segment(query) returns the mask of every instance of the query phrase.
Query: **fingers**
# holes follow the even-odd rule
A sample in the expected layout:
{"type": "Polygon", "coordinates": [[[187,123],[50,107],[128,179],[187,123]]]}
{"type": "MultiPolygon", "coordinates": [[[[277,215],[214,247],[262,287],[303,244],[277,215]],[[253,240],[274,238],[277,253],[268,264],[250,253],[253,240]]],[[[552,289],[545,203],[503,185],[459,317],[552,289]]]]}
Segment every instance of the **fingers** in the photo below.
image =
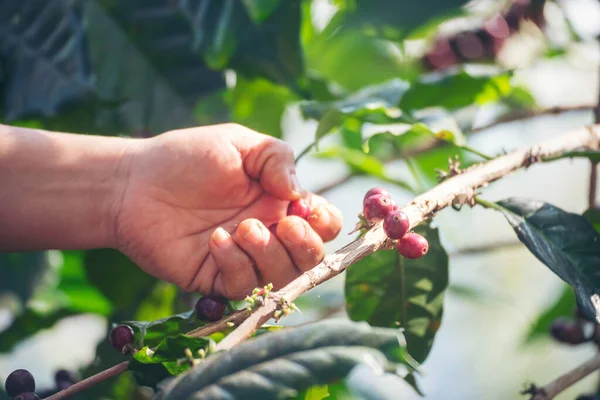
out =
{"type": "Polygon", "coordinates": [[[295,266],[302,272],[312,268],[320,262],[324,256],[324,249],[323,242],[319,236],[310,226],[307,221],[295,216],[287,216],[278,223],[276,231],[277,237],[285,247],[295,266]]]}
{"type": "Polygon", "coordinates": [[[304,192],[299,183],[295,170],[295,162],[293,152],[290,146],[284,142],[269,136],[258,133],[241,126],[233,125],[234,128],[230,129],[230,139],[242,156],[245,171],[251,177],[258,180],[265,191],[282,200],[291,200],[301,197],[304,192]]]}
{"type": "Polygon", "coordinates": [[[311,213],[307,219],[308,222],[313,229],[322,239],[325,242],[333,240],[339,233],[342,227],[343,221],[342,214],[340,210],[332,204],[328,204],[322,197],[313,194],[310,199],[311,209],[311,213]]]}
{"type": "Polygon", "coordinates": [[[242,299],[253,290],[252,289],[259,286],[259,280],[252,261],[248,256],[236,243],[228,232],[221,228],[217,228],[210,237],[209,248],[211,255],[218,267],[218,271],[215,278],[213,292],[217,293],[230,299],[242,299]]]}
{"type": "Polygon", "coordinates": [[[263,283],[273,283],[275,288],[281,288],[297,276],[298,272],[293,263],[286,250],[279,240],[273,235],[263,223],[255,219],[248,219],[239,224],[234,235],[235,240],[238,244],[249,256],[254,262],[259,274],[262,278],[263,283]]]}

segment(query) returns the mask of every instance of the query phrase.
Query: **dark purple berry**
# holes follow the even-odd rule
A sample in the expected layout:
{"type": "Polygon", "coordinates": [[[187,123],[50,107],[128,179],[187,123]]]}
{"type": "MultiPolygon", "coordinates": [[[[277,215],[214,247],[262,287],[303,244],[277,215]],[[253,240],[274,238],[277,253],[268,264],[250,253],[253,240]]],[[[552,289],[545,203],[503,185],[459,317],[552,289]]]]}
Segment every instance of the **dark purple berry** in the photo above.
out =
{"type": "Polygon", "coordinates": [[[573,345],[577,345],[583,343],[587,341],[582,325],[574,321],[563,319],[556,319],[552,324],[550,328],[550,333],[553,338],[559,342],[568,344],[573,345]]]}
{"type": "Polygon", "coordinates": [[[384,189],[376,187],[369,190],[368,190],[363,199],[363,203],[370,197],[377,194],[382,195],[391,199],[391,197],[388,191],[384,189]]]}
{"type": "Polygon", "coordinates": [[[482,42],[474,32],[463,32],[455,37],[451,42],[451,46],[461,61],[466,62],[470,62],[478,60],[482,58],[484,54],[484,47],[482,42]]]}
{"type": "Polygon", "coordinates": [[[30,392],[23,392],[25,393],[20,393],[20,394],[13,398],[13,400],[40,400],[40,397],[34,393],[30,392]]]}
{"type": "Polygon", "coordinates": [[[398,252],[403,256],[410,259],[416,259],[421,257],[425,255],[428,251],[429,245],[427,239],[421,235],[413,232],[407,233],[404,237],[399,240],[397,248],[398,252]]]}
{"type": "Polygon", "coordinates": [[[123,352],[125,347],[132,344],[134,339],[134,332],[130,326],[126,325],[119,325],[112,329],[109,336],[109,340],[113,347],[120,352],[123,352]]]}
{"type": "Polygon", "coordinates": [[[298,199],[291,202],[290,203],[287,210],[287,216],[293,215],[297,216],[306,220],[309,216],[311,212],[310,206],[308,202],[304,199],[298,199]]]}
{"type": "Polygon", "coordinates": [[[271,233],[271,234],[276,236],[276,232],[278,224],[279,223],[273,223],[275,224],[271,224],[268,228],[271,233]]]}
{"type": "Polygon", "coordinates": [[[389,238],[394,239],[400,239],[405,236],[408,231],[410,227],[410,223],[408,217],[402,210],[396,210],[392,211],[385,217],[383,225],[384,231],[389,238]]]}
{"type": "Polygon", "coordinates": [[[195,306],[195,310],[197,318],[204,321],[212,322],[220,320],[223,316],[226,308],[226,302],[223,298],[215,296],[204,296],[198,300],[195,306]]]}
{"type": "Polygon", "coordinates": [[[378,222],[382,220],[391,212],[393,208],[393,204],[392,200],[388,197],[384,195],[380,194],[376,194],[369,197],[364,201],[363,206],[363,214],[366,220],[370,222],[378,222]]]}
{"type": "Polygon", "coordinates": [[[24,369],[19,369],[12,372],[7,378],[5,382],[5,389],[7,394],[12,397],[16,396],[21,393],[28,392],[35,392],[35,380],[32,374],[28,371],[24,369]]]}
{"type": "Polygon", "coordinates": [[[71,385],[79,381],[78,375],[73,372],[65,369],[59,369],[55,374],[55,382],[58,386],[61,383],[68,383],[71,385]]]}

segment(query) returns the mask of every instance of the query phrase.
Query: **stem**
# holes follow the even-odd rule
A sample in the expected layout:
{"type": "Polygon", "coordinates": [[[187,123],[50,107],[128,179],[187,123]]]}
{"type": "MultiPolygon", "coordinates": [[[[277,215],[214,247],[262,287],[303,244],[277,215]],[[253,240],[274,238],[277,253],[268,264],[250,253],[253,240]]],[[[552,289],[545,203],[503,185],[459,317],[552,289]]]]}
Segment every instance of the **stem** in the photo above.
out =
{"type": "Polygon", "coordinates": [[[125,361],[98,373],[72,385],[68,388],[57,393],[49,397],[45,398],[45,400],[59,400],[67,398],[87,389],[101,382],[116,376],[126,371],[128,367],[129,362],[125,361]]]}
{"type": "Polygon", "coordinates": [[[301,152],[296,158],[294,163],[298,163],[300,159],[310,152],[315,146],[315,144],[314,142],[309,145],[303,150],[301,152]]]}
{"type": "MultiPolygon", "coordinates": [[[[402,211],[408,216],[412,228],[427,219],[431,218],[442,209],[455,204],[458,199],[472,197],[477,189],[499,179],[512,172],[530,165],[532,161],[532,154],[537,155],[536,160],[580,148],[592,148],[600,144],[600,124],[589,129],[583,128],[568,134],[526,149],[520,150],[498,157],[493,160],[471,167],[461,174],[451,178],[414,199],[402,211]]],[[[270,293],[266,298],[263,305],[259,307],[236,329],[222,340],[217,346],[217,350],[228,350],[246,339],[272,317],[274,312],[279,308],[282,300],[292,302],[301,294],[341,273],[349,266],[378,250],[390,246],[380,222],[364,235],[332,254],[328,254],[321,263],[303,274],[278,291],[270,293]]],[[[489,206],[494,204],[480,199],[480,203],[489,206]]]]}
{"type": "Polygon", "coordinates": [[[535,389],[531,400],[550,400],[575,383],[581,380],[596,370],[600,369],[600,353],[593,358],[587,361],[576,368],[557,378],[545,386],[540,388],[535,389]]]}
{"type": "Polygon", "coordinates": [[[589,187],[589,191],[588,202],[589,208],[595,208],[597,201],[596,196],[597,192],[598,170],[598,162],[590,162],[591,171],[590,169],[589,187]]]}
{"type": "Polygon", "coordinates": [[[476,203],[482,206],[487,209],[493,209],[498,211],[502,211],[503,210],[502,207],[497,204],[496,203],[487,201],[478,197],[475,198],[476,203]]]}
{"type": "Polygon", "coordinates": [[[485,154],[469,146],[463,145],[459,146],[458,147],[464,150],[472,153],[488,161],[493,159],[496,157],[492,157],[485,154]]]}

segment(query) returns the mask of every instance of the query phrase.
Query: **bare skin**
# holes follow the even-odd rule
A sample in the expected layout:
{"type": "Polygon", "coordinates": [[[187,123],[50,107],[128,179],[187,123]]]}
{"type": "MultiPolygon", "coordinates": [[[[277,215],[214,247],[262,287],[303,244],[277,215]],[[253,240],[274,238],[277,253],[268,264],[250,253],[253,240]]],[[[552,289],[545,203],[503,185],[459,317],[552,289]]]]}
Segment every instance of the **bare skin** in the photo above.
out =
{"type": "Polygon", "coordinates": [[[292,152],[285,143],[234,124],[225,124],[169,132],[150,139],[130,139],[61,134],[0,125],[0,251],[110,247],[122,251],[150,275],[176,284],[185,290],[217,294],[233,299],[241,299],[255,287],[271,282],[277,287],[283,286],[304,271],[313,267],[324,257],[323,242],[333,239],[339,232],[342,222],[340,211],[320,197],[303,192],[297,180],[292,152]],[[292,216],[286,217],[287,204],[298,197],[306,197],[313,206],[308,221],[292,216]],[[266,227],[278,222],[276,235],[272,235],[266,227]]]}

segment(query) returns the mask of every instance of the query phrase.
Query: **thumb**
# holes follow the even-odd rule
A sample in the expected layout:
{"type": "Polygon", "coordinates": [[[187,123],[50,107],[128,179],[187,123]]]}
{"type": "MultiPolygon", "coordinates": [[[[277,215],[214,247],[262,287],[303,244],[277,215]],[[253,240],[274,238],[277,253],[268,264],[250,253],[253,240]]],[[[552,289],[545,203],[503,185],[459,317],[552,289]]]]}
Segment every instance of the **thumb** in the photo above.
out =
{"type": "Polygon", "coordinates": [[[296,174],[295,163],[293,151],[288,144],[280,140],[251,130],[240,126],[233,135],[232,140],[242,156],[244,168],[248,176],[259,181],[262,188],[270,194],[281,200],[293,200],[302,197],[304,193],[296,174]]]}

